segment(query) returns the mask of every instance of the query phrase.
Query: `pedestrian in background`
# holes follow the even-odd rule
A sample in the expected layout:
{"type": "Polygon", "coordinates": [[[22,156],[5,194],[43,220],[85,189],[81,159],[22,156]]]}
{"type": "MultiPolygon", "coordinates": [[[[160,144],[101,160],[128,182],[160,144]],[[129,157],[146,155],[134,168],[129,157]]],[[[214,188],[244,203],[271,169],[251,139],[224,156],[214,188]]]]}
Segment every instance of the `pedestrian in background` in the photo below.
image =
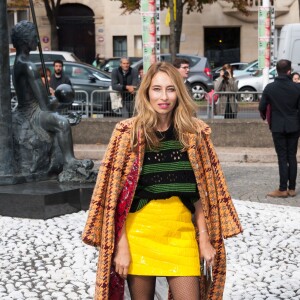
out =
{"type": "Polygon", "coordinates": [[[214,84],[214,88],[215,92],[232,92],[229,94],[219,94],[219,100],[216,106],[216,115],[224,115],[224,119],[233,119],[237,117],[238,107],[235,94],[238,90],[238,82],[233,76],[233,72],[232,68],[230,64],[225,64],[220,71],[220,77],[215,80],[214,84]]]}
{"type": "Polygon", "coordinates": [[[279,60],[276,66],[278,77],[276,77],[274,82],[267,85],[263,91],[262,98],[259,105],[259,109],[263,119],[266,119],[268,106],[270,110],[270,129],[272,133],[273,140],[278,159],[279,173],[280,181],[279,188],[267,194],[267,196],[274,197],[282,197],[284,198],[289,196],[293,197],[296,195],[297,161],[297,154],[300,124],[300,85],[295,84],[291,79],[291,61],[287,60],[279,60]]]}
{"type": "Polygon", "coordinates": [[[300,74],[297,72],[293,72],[291,75],[293,82],[298,83],[300,83],[300,74]]]}
{"type": "Polygon", "coordinates": [[[226,269],[224,244],[223,239],[240,233],[242,229],[226,185],[224,176],[210,138],[211,129],[204,122],[194,117],[196,109],[196,105],[188,93],[178,71],[170,64],[166,62],[152,64],[145,75],[137,94],[135,105],[136,117],[117,123],[102,163],[91,202],[88,218],[83,234],[83,242],[99,247],[99,255],[95,299],[102,300],[123,299],[124,287],[124,279],[128,283],[131,299],[154,299],[156,276],[166,276],[173,299],[199,300],[204,291],[200,286],[204,279],[204,274],[200,270],[200,257],[206,261],[208,269],[212,268],[213,281],[208,293],[210,299],[221,299],[224,289],[226,269]]]}
{"type": "Polygon", "coordinates": [[[100,69],[102,61],[101,63],[101,61],[100,54],[97,54],[94,61],[93,61],[92,65],[97,68],[100,69]]]}
{"type": "Polygon", "coordinates": [[[185,85],[186,85],[187,89],[191,96],[193,95],[192,91],[192,87],[190,82],[188,80],[189,73],[190,69],[190,65],[188,60],[183,58],[176,58],[173,63],[173,66],[175,66],[179,72],[184,81],[185,85]]]}
{"type": "Polygon", "coordinates": [[[50,84],[49,82],[51,94],[54,95],[54,93],[57,87],[62,84],[67,84],[72,86],[71,82],[68,76],[64,74],[63,69],[63,61],[61,60],[55,60],[53,63],[54,69],[54,73],[51,75],[50,80],[50,84]]]}
{"type": "Polygon", "coordinates": [[[120,67],[113,69],[111,76],[112,84],[112,88],[113,90],[121,92],[122,98],[122,116],[126,118],[133,116],[134,101],[134,97],[136,89],[139,83],[138,75],[138,71],[130,66],[130,61],[128,57],[122,57],[120,60],[120,67]]]}

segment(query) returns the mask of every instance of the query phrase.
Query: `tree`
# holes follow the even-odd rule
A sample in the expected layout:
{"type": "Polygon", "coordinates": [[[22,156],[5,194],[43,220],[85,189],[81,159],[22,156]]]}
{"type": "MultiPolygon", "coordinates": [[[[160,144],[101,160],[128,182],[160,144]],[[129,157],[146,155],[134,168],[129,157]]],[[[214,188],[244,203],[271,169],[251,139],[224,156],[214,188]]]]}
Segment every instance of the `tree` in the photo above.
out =
{"type": "Polygon", "coordinates": [[[39,0],[43,2],[44,2],[45,10],[46,10],[46,14],[50,24],[51,34],[51,49],[54,50],[58,50],[58,40],[57,25],[57,21],[58,13],[61,2],[61,0],[39,0]]]}
{"type": "MultiPolygon", "coordinates": [[[[182,29],[183,17],[184,9],[187,14],[195,11],[201,13],[205,4],[212,4],[219,0],[161,0],[161,10],[165,8],[170,8],[170,53],[174,59],[176,54],[180,52],[180,40],[182,29]],[[175,19],[174,17],[174,1],[176,1],[176,6],[175,19]]],[[[121,4],[120,8],[124,9],[124,13],[130,13],[136,10],[140,10],[140,1],[136,0],[120,0],[121,4]]],[[[235,8],[244,13],[247,14],[247,4],[245,0],[224,0],[231,4],[232,2],[232,7],[235,8]]]]}

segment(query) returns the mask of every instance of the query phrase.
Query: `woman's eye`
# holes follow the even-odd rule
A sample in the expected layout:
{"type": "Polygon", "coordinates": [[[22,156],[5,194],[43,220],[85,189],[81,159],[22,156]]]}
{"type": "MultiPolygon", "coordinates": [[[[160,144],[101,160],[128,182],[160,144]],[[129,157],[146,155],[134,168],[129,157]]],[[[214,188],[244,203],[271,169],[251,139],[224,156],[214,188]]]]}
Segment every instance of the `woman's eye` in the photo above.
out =
{"type": "Polygon", "coordinates": [[[159,92],[160,90],[160,88],[156,87],[155,88],[154,86],[153,91],[159,92]]]}
{"type": "Polygon", "coordinates": [[[167,91],[170,92],[175,92],[175,88],[168,88],[167,91]]]}

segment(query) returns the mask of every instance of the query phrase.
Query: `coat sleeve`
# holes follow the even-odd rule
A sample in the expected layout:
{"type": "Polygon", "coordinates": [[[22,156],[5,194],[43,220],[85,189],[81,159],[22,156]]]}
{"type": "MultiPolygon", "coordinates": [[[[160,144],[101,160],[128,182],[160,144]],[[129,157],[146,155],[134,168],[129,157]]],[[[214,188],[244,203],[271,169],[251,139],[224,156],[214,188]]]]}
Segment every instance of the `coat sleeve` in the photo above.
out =
{"type": "Polygon", "coordinates": [[[259,105],[259,108],[260,114],[263,120],[267,119],[266,118],[268,102],[267,97],[267,91],[268,90],[264,89],[259,105]]]}
{"type": "Polygon", "coordinates": [[[223,84],[223,79],[224,78],[221,77],[217,78],[214,82],[214,87],[215,91],[219,92],[220,91],[221,91],[223,84]]]}
{"type": "Polygon", "coordinates": [[[123,82],[120,82],[119,78],[118,69],[119,68],[114,68],[116,69],[113,69],[111,76],[111,80],[112,88],[113,90],[121,92],[125,90],[126,90],[126,89],[123,84],[123,82]]]}
{"type": "Polygon", "coordinates": [[[224,174],[221,167],[220,163],[210,137],[210,134],[205,134],[205,132],[202,136],[205,146],[202,148],[206,148],[205,151],[202,151],[202,155],[207,155],[204,153],[207,153],[209,157],[208,159],[210,167],[207,166],[206,170],[209,174],[210,181],[209,184],[214,184],[214,189],[211,189],[210,192],[215,191],[215,196],[210,195],[211,199],[216,197],[216,204],[218,211],[219,218],[221,231],[223,238],[227,238],[238,234],[242,232],[242,227],[237,213],[228,190],[224,174]],[[212,173],[209,173],[211,169],[212,173]]]}
{"type": "Polygon", "coordinates": [[[112,170],[113,160],[115,156],[116,149],[118,148],[119,138],[119,131],[115,128],[112,135],[111,139],[109,143],[104,157],[101,163],[95,187],[93,193],[90,205],[88,216],[84,230],[82,236],[83,242],[89,245],[96,246],[100,246],[101,242],[101,237],[104,214],[105,207],[106,203],[106,193],[108,185],[108,181],[112,170]]]}

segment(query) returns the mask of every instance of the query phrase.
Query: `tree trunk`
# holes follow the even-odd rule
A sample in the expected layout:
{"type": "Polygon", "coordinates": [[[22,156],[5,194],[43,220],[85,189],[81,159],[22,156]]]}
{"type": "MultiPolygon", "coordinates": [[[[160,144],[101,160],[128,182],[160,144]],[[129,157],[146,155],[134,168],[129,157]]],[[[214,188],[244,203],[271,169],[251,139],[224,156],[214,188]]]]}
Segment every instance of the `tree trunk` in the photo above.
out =
{"type": "Polygon", "coordinates": [[[60,0],[57,0],[56,5],[55,2],[50,1],[52,6],[50,6],[49,0],[43,0],[44,2],[46,13],[48,19],[50,24],[51,35],[51,50],[58,50],[58,43],[57,24],[57,19],[58,11],[60,4],[60,0]]]}
{"type": "Polygon", "coordinates": [[[170,46],[171,62],[173,62],[175,60],[177,51],[176,46],[176,33],[175,35],[176,22],[174,19],[174,4],[173,0],[169,0],[170,19],[170,24],[169,22],[170,30],[170,46]]]}
{"type": "Polygon", "coordinates": [[[0,184],[7,183],[5,177],[13,174],[13,153],[12,130],[11,100],[10,87],[10,80],[9,57],[8,29],[7,20],[7,5],[6,0],[2,0],[0,3],[0,62],[1,60],[0,69],[0,137],[1,141],[0,146],[0,184]]]}
{"type": "Polygon", "coordinates": [[[176,49],[176,53],[180,53],[180,45],[182,29],[183,15],[183,5],[184,5],[182,1],[177,1],[176,10],[176,20],[175,37],[176,49]]]}
{"type": "Polygon", "coordinates": [[[51,29],[51,49],[54,50],[59,50],[58,39],[57,29],[57,25],[56,18],[54,18],[53,18],[51,23],[50,21],[51,29]]]}

